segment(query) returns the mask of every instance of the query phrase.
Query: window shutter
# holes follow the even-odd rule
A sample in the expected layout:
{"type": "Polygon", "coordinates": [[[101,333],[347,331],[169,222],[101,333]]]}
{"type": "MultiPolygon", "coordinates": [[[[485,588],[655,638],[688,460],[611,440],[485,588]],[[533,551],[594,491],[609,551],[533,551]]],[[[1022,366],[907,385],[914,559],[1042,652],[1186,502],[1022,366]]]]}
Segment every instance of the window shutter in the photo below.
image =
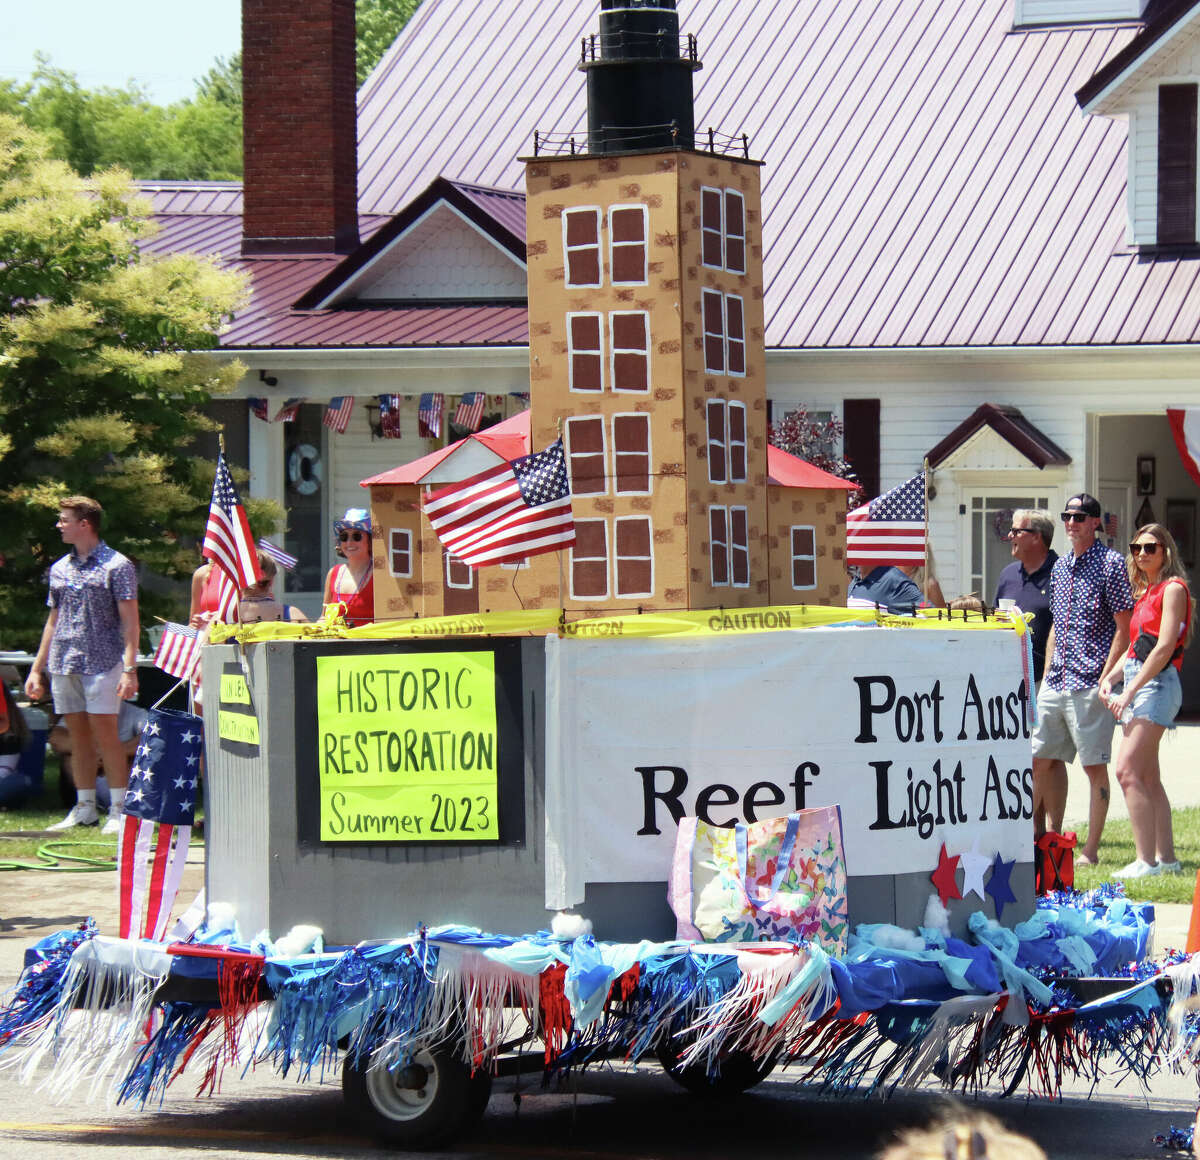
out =
{"type": "Polygon", "coordinates": [[[568,286],[598,287],[601,283],[600,258],[600,209],[577,209],[564,211],[564,243],[566,282],[568,286]]]}
{"type": "Polygon", "coordinates": [[[601,345],[601,314],[575,314],[568,316],[568,332],[570,367],[570,389],[576,391],[601,391],[603,387],[603,363],[601,345]]]}
{"type": "Polygon", "coordinates": [[[614,466],[617,493],[649,494],[650,490],[650,420],[648,414],[618,415],[613,420],[614,466]]]}
{"type": "Polygon", "coordinates": [[[649,348],[648,315],[644,312],[613,312],[610,317],[613,359],[612,386],[613,391],[646,392],[649,388],[649,348]]]}
{"type": "Polygon", "coordinates": [[[879,399],[844,399],[843,404],[843,455],[853,468],[856,479],[863,489],[863,499],[875,498],[880,493],[880,425],[881,405],[879,399]]]}
{"type": "Polygon", "coordinates": [[[723,374],[725,370],[725,340],[724,333],[723,300],[721,292],[705,289],[702,293],[702,312],[703,318],[705,367],[710,373],[723,374]]]}
{"type": "Polygon", "coordinates": [[[1198,85],[1194,84],[1160,85],[1158,92],[1158,179],[1157,240],[1159,244],[1193,244],[1196,240],[1197,102],[1198,85]]]}
{"type": "Polygon", "coordinates": [[[747,477],[746,430],[746,408],[742,402],[730,402],[728,406],[728,436],[729,482],[745,482],[747,477]]]}
{"type": "Polygon", "coordinates": [[[569,417],[566,422],[567,448],[571,490],[573,495],[602,494],[606,491],[605,470],[604,426],[602,417],[569,417]]]}
{"type": "Polygon", "coordinates": [[[575,520],[576,542],[572,549],[571,576],[572,597],[577,598],[606,598],[608,594],[607,541],[607,525],[604,519],[590,520],[575,520]]]}
{"type": "Polygon", "coordinates": [[[722,194],[719,189],[701,188],[702,261],[704,265],[721,269],[724,263],[723,245],[722,194]]]}
{"type": "Polygon", "coordinates": [[[750,575],[748,544],[748,513],[745,507],[738,506],[729,508],[730,526],[730,551],[732,578],[732,585],[738,587],[749,587],[750,575]]]}
{"type": "Polygon", "coordinates": [[[746,268],[745,261],[745,220],[744,199],[740,193],[726,188],[725,193],[725,261],[726,269],[733,273],[744,273],[746,268]]]}
{"type": "Polygon", "coordinates": [[[620,597],[651,596],[653,592],[652,540],[650,518],[643,516],[617,518],[615,529],[616,593],[620,597]]]}
{"type": "Polygon", "coordinates": [[[721,505],[714,505],[709,507],[710,541],[710,559],[711,581],[713,586],[725,586],[729,583],[727,509],[721,505]]]}
{"type": "Polygon", "coordinates": [[[728,374],[741,376],[745,374],[745,343],[743,301],[741,297],[732,294],[725,297],[727,324],[726,329],[728,354],[727,359],[728,374]]]}
{"type": "Polygon", "coordinates": [[[709,481],[716,483],[727,483],[726,432],[726,406],[723,400],[709,400],[706,411],[709,481]]]}
{"type": "Polygon", "coordinates": [[[614,284],[645,284],[647,280],[646,208],[638,206],[615,208],[610,211],[610,248],[611,277],[614,284]]]}

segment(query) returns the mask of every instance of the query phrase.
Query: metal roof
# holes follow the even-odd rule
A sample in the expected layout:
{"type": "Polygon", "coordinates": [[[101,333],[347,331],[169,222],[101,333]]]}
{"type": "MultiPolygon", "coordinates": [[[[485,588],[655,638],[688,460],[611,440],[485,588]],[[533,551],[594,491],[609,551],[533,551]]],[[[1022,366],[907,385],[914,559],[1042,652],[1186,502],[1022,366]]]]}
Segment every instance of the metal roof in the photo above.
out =
{"type": "MultiPolygon", "coordinates": [[[[698,35],[704,68],[696,74],[696,126],[748,132],[753,156],[762,158],[766,341],[769,348],[911,348],[1175,343],[1200,341],[1200,261],[1193,252],[1142,254],[1125,243],[1126,127],[1122,122],[1079,115],[1074,94],[1133,39],[1137,25],[1090,25],[1013,31],[1009,0],[679,0],[681,28],[698,35]]],[[[425,0],[359,93],[359,208],[372,216],[397,214],[440,175],[454,181],[515,235],[523,226],[521,156],[531,153],[533,129],[581,133],[585,125],[584,81],[574,64],[580,37],[597,29],[596,0],[525,0],[520,21],[511,19],[511,0],[425,0]]],[[[271,308],[266,319],[256,302],[257,322],[234,325],[261,344],[385,343],[432,329],[445,342],[527,341],[509,307],[480,307],[453,320],[398,319],[394,331],[379,317],[302,323],[271,308]]],[[[278,304],[303,280],[298,267],[271,258],[254,277],[278,304]]],[[[237,192],[221,183],[202,183],[188,195],[208,214],[232,205],[237,192]]],[[[209,243],[217,232],[192,227],[177,235],[209,243]]],[[[160,192],[168,212],[186,194],[160,192]]],[[[330,266],[312,266],[310,286],[330,266]]]]}

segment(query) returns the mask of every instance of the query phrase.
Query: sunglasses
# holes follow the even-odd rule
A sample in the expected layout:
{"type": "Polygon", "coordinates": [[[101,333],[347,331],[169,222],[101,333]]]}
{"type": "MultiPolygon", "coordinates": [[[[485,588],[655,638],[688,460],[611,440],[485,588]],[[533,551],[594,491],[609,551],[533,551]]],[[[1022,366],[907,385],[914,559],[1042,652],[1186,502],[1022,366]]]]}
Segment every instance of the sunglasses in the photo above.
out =
{"type": "Polygon", "coordinates": [[[1152,556],[1157,554],[1161,546],[1158,542],[1152,541],[1141,543],[1130,543],[1129,548],[1131,555],[1143,554],[1152,556]]]}
{"type": "Polygon", "coordinates": [[[362,540],[366,537],[362,531],[353,531],[351,532],[340,532],[338,535],[339,542],[343,542],[352,541],[357,542],[362,540]]]}
{"type": "Polygon", "coordinates": [[[1088,515],[1088,513],[1076,510],[1061,512],[1061,518],[1064,523],[1082,523],[1091,518],[1095,518],[1088,515]]]}
{"type": "Polygon", "coordinates": [[[1012,537],[1025,532],[1032,532],[1033,528],[1014,527],[1009,528],[1008,536],[1012,537]]]}

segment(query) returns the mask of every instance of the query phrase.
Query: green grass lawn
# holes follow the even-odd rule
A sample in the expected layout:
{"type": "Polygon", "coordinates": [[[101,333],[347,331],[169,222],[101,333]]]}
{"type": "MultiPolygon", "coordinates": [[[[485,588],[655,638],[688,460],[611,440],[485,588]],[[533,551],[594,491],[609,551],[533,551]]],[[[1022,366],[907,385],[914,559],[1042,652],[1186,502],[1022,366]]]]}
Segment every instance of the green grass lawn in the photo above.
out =
{"type": "MultiPolygon", "coordinates": [[[[1126,892],[1131,899],[1150,901],[1192,904],[1197,870],[1200,865],[1200,807],[1175,809],[1173,816],[1177,858],[1182,864],[1182,873],[1127,881],[1126,892]]],[[[1077,889],[1090,889],[1109,879],[1111,873],[1133,861],[1135,854],[1131,828],[1128,820],[1110,820],[1106,823],[1100,846],[1100,864],[1096,866],[1075,866],[1075,884],[1077,889]]],[[[1086,827],[1078,829],[1080,848],[1083,844],[1086,827]]]]}

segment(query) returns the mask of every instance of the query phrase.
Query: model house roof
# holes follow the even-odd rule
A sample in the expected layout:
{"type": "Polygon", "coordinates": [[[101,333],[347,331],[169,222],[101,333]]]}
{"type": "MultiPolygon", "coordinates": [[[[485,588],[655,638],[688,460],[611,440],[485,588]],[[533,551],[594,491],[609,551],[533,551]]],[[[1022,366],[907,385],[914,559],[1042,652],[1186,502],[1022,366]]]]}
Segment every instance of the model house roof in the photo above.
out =
{"type": "MultiPolygon", "coordinates": [[[[704,68],[694,75],[697,139],[710,127],[748,136],[750,156],[762,160],[766,346],[805,349],[1074,346],[1195,342],[1200,336],[1200,260],[1194,252],[1144,254],[1126,243],[1126,125],[1080,113],[1075,96],[1135,41],[1136,23],[1012,30],[1012,0],[846,0],[822,4],[734,0],[679,0],[681,27],[697,36],[704,68]]],[[[524,0],[521,20],[511,19],[511,0],[425,0],[358,94],[359,202],[367,248],[383,217],[403,213],[443,178],[512,238],[522,232],[523,158],[534,152],[534,130],[585,137],[584,76],[575,68],[579,39],[595,27],[595,0],[524,0]]],[[[301,258],[250,263],[256,301],[223,340],[226,347],[527,342],[524,311],[518,304],[301,312],[288,310],[337,266],[336,260],[301,258]]],[[[160,245],[236,247],[234,221],[195,226],[181,193],[163,190],[166,229],[160,245]]],[[[236,215],[235,190],[211,185],[195,196],[205,219],[236,215]]],[[[1167,28],[1195,5],[1168,4],[1150,9],[1150,29],[1167,28]]]]}

